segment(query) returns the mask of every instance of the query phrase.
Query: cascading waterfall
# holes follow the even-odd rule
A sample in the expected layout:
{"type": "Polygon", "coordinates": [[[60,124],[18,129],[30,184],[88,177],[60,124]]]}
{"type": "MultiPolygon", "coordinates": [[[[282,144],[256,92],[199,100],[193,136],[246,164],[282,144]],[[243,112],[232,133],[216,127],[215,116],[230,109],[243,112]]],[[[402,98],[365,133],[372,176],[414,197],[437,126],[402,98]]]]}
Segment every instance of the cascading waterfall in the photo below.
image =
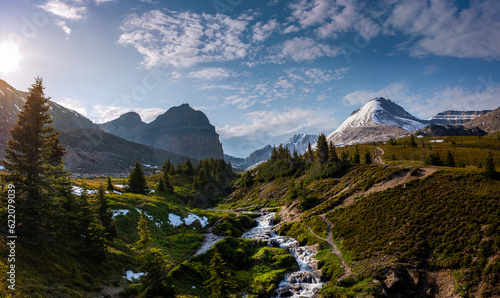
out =
{"type": "Polygon", "coordinates": [[[267,213],[256,219],[259,224],[242,235],[243,238],[267,241],[269,246],[284,248],[288,249],[291,254],[295,257],[299,265],[300,270],[286,275],[283,281],[281,281],[277,290],[276,298],[287,297],[313,297],[315,294],[324,284],[321,280],[319,272],[315,270],[316,264],[315,256],[316,252],[308,247],[299,245],[298,241],[292,237],[278,235],[273,231],[274,223],[273,221],[276,213],[267,213]]]}

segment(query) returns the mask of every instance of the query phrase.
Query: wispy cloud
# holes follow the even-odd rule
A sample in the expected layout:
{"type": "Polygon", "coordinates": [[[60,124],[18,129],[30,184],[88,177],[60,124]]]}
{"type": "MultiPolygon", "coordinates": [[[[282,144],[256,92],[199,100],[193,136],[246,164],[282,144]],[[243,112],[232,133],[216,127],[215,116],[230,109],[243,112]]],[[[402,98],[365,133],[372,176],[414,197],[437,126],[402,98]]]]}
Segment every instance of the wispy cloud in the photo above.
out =
{"type": "Polygon", "coordinates": [[[222,138],[243,137],[254,138],[264,132],[273,137],[292,134],[310,129],[317,130],[331,130],[337,126],[337,121],[329,116],[328,112],[315,110],[295,108],[296,109],[286,109],[282,111],[271,111],[265,110],[248,113],[243,116],[246,122],[238,125],[228,126],[217,129],[222,138]]]}
{"type": "Polygon", "coordinates": [[[225,78],[237,76],[237,74],[230,70],[225,68],[217,67],[213,67],[209,68],[205,68],[197,71],[192,71],[187,74],[188,77],[193,78],[205,80],[212,80],[225,79],[225,78]]]}
{"type": "Polygon", "coordinates": [[[404,0],[397,3],[392,11],[388,23],[391,27],[404,33],[414,38],[415,42],[410,44],[408,49],[411,55],[416,56],[434,55],[467,58],[500,59],[500,21],[498,17],[500,13],[500,6],[496,0],[471,1],[469,7],[460,10],[454,2],[442,0],[428,1],[420,1],[404,0]]]}
{"type": "Polygon", "coordinates": [[[133,111],[138,113],[141,117],[142,121],[148,123],[156,119],[156,117],[166,112],[166,110],[159,108],[152,108],[148,109],[140,108],[125,108],[117,106],[95,105],[92,108],[92,118],[98,123],[104,123],[113,120],[126,113],[133,111]]]}
{"type": "Polygon", "coordinates": [[[276,19],[272,19],[265,23],[258,21],[253,27],[253,40],[257,42],[262,42],[269,38],[274,31],[278,31],[280,26],[276,19]]]}
{"type": "Polygon", "coordinates": [[[427,65],[424,67],[424,71],[423,74],[428,76],[429,75],[433,74],[439,71],[439,67],[436,65],[427,65]]]}
{"type": "Polygon", "coordinates": [[[419,98],[412,95],[409,88],[405,83],[401,82],[397,82],[388,85],[379,90],[373,91],[362,90],[353,92],[346,95],[343,98],[344,103],[351,105],[362,105],[374,98],[382,97],[396,101],[400,102],[404,101],[409,102],[414,100],[418,100],[419,98]]]}
{"type": "Polygon", "coordinates": [[[88,115],[86,106],[82,101],[74,99],[68,98],[65,98],[55,101],[59,104],[65,107],[75,111],[87,117],[88,115]]]}
{"type": "Polygon", "coordinates": [[[323,57],[334,57],[342,53],[341,48],[327,44],[318,42],[311,38],[307,37],[295,37],[295,38],[285,41],[282,45],[278,47],[279,53],[273,56],[269,56],[269,61],[279,63],[285,62],[283,60],[290,59],[297,62],[316,60],[315,59],[323,57]]]}
{"type": "Polygon", "coordinates": [[[60,20],[56,20],[55,22],[57,26],[58,25],[63,30],[65,34],[69,36],[71,34],[72,30],[67,26],[65,21],[60,20]]]}
{"type": "Polygon", "coordinates": [[[87,11],[87,7],[80,5],[70,5],[63,1],[59,0],[50,0],[46,4],[39,6],[44,10],[60,17],[71,20],[79,20],[84,19],[87,11]]]}
{"type": "Polygon", "coordinates": [[[213,15],[209,14],[199,14],[191,12],[182,12],[153,10],[140,15],[135,14],[130,16],[121,28],[124,33],[119,38],[118,43],[135,47],[145,58],[143,64],[148,68],[155,66],[189,67],[204,62],[216,62],[231,61],[243,58],[248,54],[248,45],[242,41],[243,34],[247,29],[250,17],[244,15],[234,18],[220,14],[213,15]]]}

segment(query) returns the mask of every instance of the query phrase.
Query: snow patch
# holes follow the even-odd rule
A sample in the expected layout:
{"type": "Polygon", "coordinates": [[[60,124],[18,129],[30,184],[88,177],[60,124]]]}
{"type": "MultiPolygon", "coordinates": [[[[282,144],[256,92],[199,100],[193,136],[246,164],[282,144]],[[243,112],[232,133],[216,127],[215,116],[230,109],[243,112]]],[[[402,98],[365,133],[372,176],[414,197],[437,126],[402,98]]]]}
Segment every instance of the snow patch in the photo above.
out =
{"type": "Polygon", "coordinates": [[[3,91],[1,89],[0,92],[2,95],[5,95],[3,91]]]}
{"type": "Polygon", "coordinates": [[[183,222],[180,216],[173,214],[169,214],[169,221],[172,226],[176,227],[182,224],[183,224],[183,222]]]}
{"type": "Polygon", "coordinates": [[[131,211],[127,209],[120,209],[118,210],[113,210],[113,217],[116,217],[118,215],[125,215],[129,213],[131,211]]]}
{"type": "Polygon", "coordinates": [[[98,192],[98,190],[91,190],[82,188],[78,186],[72,186],[72,192],[73,194],[81,196],[84,192],[88,195],[93,194],[97,194],[98,192]]]}
{"type": "Polygon", "coordinates": [[[203,218],[202,218],[195,214],[189,213],[187,218],[184,219],[184,223],[185,221],[186,225],[189,225],[198,219],[201,224],[203,228],[204,227],[208,224],[208,218],[204,216],[203,218]]]}
{"type": "Polygon", "coordinates": [[[127,272],[126,270],[126,274],[125,278],[130,281],[131,281],[135,279],[139,279],[142,276],[146,274],[142,272],[136,273],[132,272],[134,271],[129,270],[127,272]]]}
{"type": "Polygon", "coordinates": [[[431,140],[428,142],[440,143],[445,141],[441,139],[439,140],[431,140]]]}
{"type": "Polygon", "coordinates": [[[1,164],[0,166],[0,170],[5,170],[5,169],[1,164]]]}
{"type": "Polygon", "coordinates": [[[206,252],[216,243],[225,238],[225,236],[219,236],[212,233],[208,233],[210,234],[204,234],[205,238],[205,239],[202,245],[194,255],[194,256],[202,254],[206,252]]]}

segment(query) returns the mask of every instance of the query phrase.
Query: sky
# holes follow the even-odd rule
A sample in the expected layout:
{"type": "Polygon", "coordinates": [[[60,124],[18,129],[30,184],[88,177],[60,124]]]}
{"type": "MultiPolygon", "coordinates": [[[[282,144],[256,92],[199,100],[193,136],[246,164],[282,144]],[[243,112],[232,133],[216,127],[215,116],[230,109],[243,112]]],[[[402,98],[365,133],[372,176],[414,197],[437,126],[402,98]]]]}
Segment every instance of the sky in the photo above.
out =
{"type": "Polygon", "coordinates": [[[152,121],[171,107],[185,103],[205,113],[219,134],[225,153],[241,158],[268,144],[278,144],[298,133],[330,134],[355,110],[371,99],[382,96],[392,100],[417,117],[425,119],[445,110],[473,110],[494,109],[500,106],[500,3],[496,0],[453,1],[449,0],[386,0],[372,1],[348,0],[91,0],[1,0],[0,5],[0,77],[18,90],[27,90],[37,76],[43,77],[46,93],[52,100],[77,111],[97,123],[108,122],[129,111],[137,111],[145,122],[152,121]]]}

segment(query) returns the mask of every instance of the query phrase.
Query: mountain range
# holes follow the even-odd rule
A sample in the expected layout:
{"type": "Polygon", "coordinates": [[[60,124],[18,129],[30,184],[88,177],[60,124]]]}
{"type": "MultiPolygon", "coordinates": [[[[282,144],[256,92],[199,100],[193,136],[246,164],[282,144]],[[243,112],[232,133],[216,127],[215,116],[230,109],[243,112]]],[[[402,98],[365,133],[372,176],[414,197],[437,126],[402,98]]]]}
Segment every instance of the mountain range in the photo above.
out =
{"type": "MultiPolygon", "coordinates": [[[[237,168],[245,169],[270,158],[273,146],[267,145],[242,158],[225,155],[215,128],[203,112],[195,110],[186,104],[171,108],[150,123],[143,122],[139,114],[132,112],[126,113],[114,120],[98,125],[77,112],[49,100],[50,111],[53,119],[52,125],[60,132],[61,144],[67,148],[66,166],[69,171],[83,175],[102,174],[125,175],[136,160],[151,167],[160,166],[167,157],[175,163],[185,161],[189,156],[195,160],[205,158],[223,158],[237,168]]],[[[380,97],[371,100],[355,111],[333,132],[326,137],[337,146],[387,140],[403,136],[420,129],[422,134],[480,135],[500,130],[500,108],[493,111],[447,111],[439,113],[428,120],[419,119],[391,100],[380,97]],[[463,124],[463,127],[455,127],[456,124],[463,124]],[[430,124],[440,124],[430,127],[426,126],[430,124]]],[[[7,140],[10,136],[8,129],[17,122],[17,115],[21,110],[29,93],[17,90],[4,81],[0,79],[0,149],[7,147],[7,140]]],[[[297,134],[279,144],[302,155],[311,143],[313,150],[319,136],[312,134],[297,134]]],[[[0,158],[4,157],[4,151],[0,150],[0,158]]]]}

